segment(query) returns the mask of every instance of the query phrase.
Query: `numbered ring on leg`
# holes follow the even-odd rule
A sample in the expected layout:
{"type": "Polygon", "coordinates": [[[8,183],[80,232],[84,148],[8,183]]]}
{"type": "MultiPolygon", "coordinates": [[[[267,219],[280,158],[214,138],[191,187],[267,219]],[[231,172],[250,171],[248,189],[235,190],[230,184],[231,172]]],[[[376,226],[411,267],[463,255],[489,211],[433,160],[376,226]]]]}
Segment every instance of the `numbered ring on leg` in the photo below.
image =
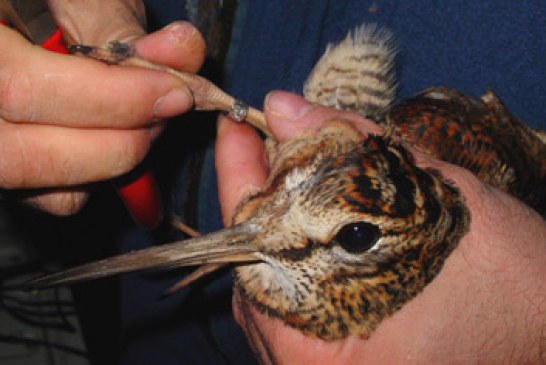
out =
{"type": "Polygon", "coordinates": [[[242,122],[246,117],[248,113],[249,107],[248,105],[240,100],[235,100],[229,111],[228,116],[238,122],[242,122]]]}

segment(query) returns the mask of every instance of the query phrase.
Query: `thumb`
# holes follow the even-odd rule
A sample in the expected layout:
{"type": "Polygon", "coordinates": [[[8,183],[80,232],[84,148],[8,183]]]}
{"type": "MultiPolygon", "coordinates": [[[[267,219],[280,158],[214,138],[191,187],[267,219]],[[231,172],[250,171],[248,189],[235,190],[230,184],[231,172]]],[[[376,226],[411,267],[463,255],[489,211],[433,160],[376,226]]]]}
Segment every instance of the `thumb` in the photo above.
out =
{"type": "Polygon", "coordinates": [[[134,43],[137,53],[141,56],[159,64],[163,64],[173,68],[189,72],[197,72],[204,62],[206,45],[202,36],[196,28],[191,23],[185,22],[174,22],[162,29],[137,39],[134,43]]]}
{"type": "Polygon", "coordinates": [[[356,113],[326,107],[312,103],[297,95],[284,91],[273,91],[268,94],[265,101],[264,112],[270,128],[272,132],[279,141],[283,141],[303,132],[309,130],[315,130],[320,129],[324,122],[334,119],[341,119],[351,123],[358,129],[365,134],[382,134],[383,130],[380,126],[356,113]]]}

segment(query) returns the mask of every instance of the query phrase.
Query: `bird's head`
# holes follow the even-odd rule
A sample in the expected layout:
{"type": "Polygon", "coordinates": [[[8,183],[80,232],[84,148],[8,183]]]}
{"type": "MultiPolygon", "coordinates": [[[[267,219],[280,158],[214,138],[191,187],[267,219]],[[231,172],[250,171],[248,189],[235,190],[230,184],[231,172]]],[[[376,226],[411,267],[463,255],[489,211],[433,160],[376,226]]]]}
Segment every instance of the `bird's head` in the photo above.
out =
{"type": "Polygon", "coordinates": [[[264,190],[251,196],[242,203],[235,218],[236,223],[252,225],[255,232],[250,244],[258,261],[251,264],[237,266],[235,270],[236,284],[257,308],[309,334],[328,339],[344,337],[349,333],[367,337],[380,320],[394,312],[423,289],[436,275],[466,229],[468,222],[468,213],[458,191],[435,171],[417,167],[410,153],[401,146],[377,136],[365,137],[347,123],[336,121],[327,123],[322,129],[282,143],[273,151],[272,172],[264,190]]]}

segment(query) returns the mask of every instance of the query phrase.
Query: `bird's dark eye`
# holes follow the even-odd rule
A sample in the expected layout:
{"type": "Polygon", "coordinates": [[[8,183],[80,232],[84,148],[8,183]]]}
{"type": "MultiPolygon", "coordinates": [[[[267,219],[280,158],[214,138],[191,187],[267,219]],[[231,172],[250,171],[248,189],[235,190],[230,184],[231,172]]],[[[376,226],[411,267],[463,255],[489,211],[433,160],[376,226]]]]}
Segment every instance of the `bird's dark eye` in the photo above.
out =
{"type": "Polygon", "coordinates": [[[335,239],[343,249],[350,253],[356,254],[365,252],[375,244],[380,237],[380,231],[377,226],[366,222],[358,222],[344,225],[337,234],[335,239]]]}

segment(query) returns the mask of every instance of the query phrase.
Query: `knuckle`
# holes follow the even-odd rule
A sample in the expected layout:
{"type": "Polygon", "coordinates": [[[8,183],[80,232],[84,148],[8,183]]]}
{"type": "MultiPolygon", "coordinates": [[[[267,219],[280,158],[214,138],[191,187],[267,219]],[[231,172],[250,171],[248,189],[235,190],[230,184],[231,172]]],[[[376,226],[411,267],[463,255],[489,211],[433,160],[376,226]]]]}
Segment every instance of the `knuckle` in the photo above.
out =
{"type": "Polygon", "coordinates": [[[28,74],[23,72],[16,72],[8,69],[0,73],[0,117],[13,122],[26,121],[31,121],[34,119],[32,115],[32,86],[31,80],[28,74]]]}
{"type": "Polygon", "coordinates": [[[0,187],[7,189],[32,188],[50,186],[60,181],[68,181],[70,172],[66,162],[68,158],[67,154],[60,154],[49,143],[43,144],[39,143],[33,136],[27,125],[20,125],[5,123],[3,130],[0,130],[0,187]]]}
{"type": "Polygon", "coordinates": [[[27,187],[27,180],[28,176],[27,165],[28,158],[26,158],[24,141],[16,130],[14,133],[1,133],[4,135],[0,139],[0,187],[8,189],[27,187]]]}

